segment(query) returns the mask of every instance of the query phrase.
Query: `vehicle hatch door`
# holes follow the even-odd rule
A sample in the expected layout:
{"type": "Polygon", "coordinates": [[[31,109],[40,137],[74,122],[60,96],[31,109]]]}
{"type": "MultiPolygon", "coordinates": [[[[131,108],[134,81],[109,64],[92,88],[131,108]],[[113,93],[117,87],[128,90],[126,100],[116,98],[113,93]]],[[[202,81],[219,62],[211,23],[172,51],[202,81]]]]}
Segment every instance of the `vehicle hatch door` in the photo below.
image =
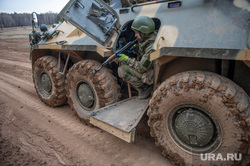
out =
{"type": "Polygon", "coordinates": [[[72,24],[84,32],[95,40],[99,43],[104,46],[107,46],[111,38],[120,25],[118,16],[116,12],[104,2],[101,0],[70,0],[62,10],[59,15],[64,19],[72,24]]]}

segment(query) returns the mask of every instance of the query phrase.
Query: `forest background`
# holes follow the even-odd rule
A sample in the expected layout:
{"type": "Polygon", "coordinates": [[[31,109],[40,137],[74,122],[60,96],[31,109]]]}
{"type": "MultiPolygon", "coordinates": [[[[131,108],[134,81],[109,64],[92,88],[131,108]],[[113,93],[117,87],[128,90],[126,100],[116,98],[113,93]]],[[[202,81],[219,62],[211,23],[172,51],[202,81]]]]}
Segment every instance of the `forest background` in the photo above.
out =
{"type": "MultiPolygon", "coordinates": [[[[13,12],[15,13],[0,13],[0,28],[14,27],[31,26],[31,23],[32,17],[31,13],[19,13],[13,12]]],[[[58,23],[60,19],[60,16],[56,13],[50,12],[45,13],[38,14],[37,13],[39,22],[40,26],[42,24],[50,25],[56,23],[58,23]]]]}

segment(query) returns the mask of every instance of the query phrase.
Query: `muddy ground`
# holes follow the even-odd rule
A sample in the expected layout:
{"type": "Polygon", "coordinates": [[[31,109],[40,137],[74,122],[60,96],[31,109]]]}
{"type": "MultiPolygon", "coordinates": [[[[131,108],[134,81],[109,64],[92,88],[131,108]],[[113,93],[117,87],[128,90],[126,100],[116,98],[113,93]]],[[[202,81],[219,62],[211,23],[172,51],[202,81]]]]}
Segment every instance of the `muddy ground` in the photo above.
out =
{"type": "Polygon", "coordinates": [[[39,98],[35,91],[32,80],[32,74],[31,64],[29,58],[29,49],[28,34],[31,29],[27,28],[12,28],[0,30],[0,166],[11,165],[48,165],[52,166],[61,165],[79,165],[83,166],[88,165],[97,166],[101,165],[108,166],[129,165],[156,166],[170,166],[170,161],[163,157],[159,149],[154,145],[154,141],[149,134],[149,128],[142,127],[147,125],[147,116],[144,117],[137,128],[136,140],[134,144],[129,144],[95,127],[91,127],[80,122],[68,105],[55,108],[51,108],[45,105],[39,98]]]}

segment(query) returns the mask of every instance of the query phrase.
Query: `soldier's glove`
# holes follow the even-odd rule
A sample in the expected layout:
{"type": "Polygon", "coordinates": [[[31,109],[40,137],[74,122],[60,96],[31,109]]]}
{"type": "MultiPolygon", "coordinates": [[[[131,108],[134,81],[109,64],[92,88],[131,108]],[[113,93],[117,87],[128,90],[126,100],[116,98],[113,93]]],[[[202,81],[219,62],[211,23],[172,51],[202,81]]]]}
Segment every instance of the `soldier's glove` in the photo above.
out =
{"type": "Polygon", "coordinates": [[[121,62],[123,61],[127,61],[129,57],[127,55],[123,54],[118,54],[116,55],[120,58],[116,59],[121,62]]]}

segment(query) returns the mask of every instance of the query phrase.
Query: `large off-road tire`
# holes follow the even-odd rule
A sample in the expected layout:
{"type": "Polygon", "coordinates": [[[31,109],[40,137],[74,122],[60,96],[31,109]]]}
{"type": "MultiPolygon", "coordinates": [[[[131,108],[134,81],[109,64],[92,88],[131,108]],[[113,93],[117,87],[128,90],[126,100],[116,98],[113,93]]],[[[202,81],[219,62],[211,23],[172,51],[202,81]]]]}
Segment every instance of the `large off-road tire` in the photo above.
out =
{"type": "MultiPolygon", "coordinates": [[[[67,101],[65,87],[65,76],[59,71],[58,66],[58,61],[55,57],[49,56],[46,56],[42,57],[37,60],[36,61],[33,66],[33,80],[36,91],[39,96],[41,100],[49,106],[54,107],[62,105],[67,101]]],[[[63,64],[61,64],[60,67],[63,68],[63,64]]]]}
{"type": "Polygon", "coordinates": [[[81,120],[86,123],[89,124],[90,115],[93,111],[103,107],[109,105],[118,101],[119,96],[118,91],[119,93],[119,86],[116,79],[112,74],[110,70],[104,67],[100,70],[94,75],[94,70],[100,67],[102,65],[98,62],[93,60],[84,60],[79,62],[72,66],[67,75],[66,84],[66,88],[67,92],[68,102],[72,109],[81,120]]]}
{"type": "Polygon", "coordinates": [[[191,71],[178,74],[171,77],[161,84],[154,93],[152,99],[150,100],[148,114],[149,118],[148,123],[151,135],[155,139],[155,143],[161,150],[163,155],[170,159],[173,164],[178,165],[237,165],[235,164],[246,165],[250,158],[249,156],[250,120],[249,116],[250,110],[249,97],[242,89],[230,80],[214,73],[199,71],[191,71]],[[227,156],[233,156],[233,159],[229,157],[227,156]]]}

